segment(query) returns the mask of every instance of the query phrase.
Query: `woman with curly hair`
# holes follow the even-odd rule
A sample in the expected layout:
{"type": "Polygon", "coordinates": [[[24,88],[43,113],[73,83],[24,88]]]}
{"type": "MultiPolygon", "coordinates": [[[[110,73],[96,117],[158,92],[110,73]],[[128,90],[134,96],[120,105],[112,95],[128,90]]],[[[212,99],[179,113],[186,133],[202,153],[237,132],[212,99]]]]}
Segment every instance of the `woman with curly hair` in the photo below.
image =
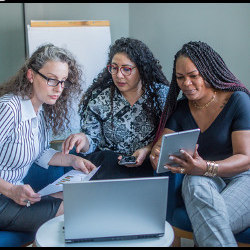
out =
{"type": "Polygon", "coordinates": [[[80,170],[86,173],[94,169],[95,165],[87,160],[72,154],[66,155],[49,147],[49,132],[51,128],[56,135],[63,130],[65,125],[69,125],[68,114],[68,108],[70,104],[72,96],[79,92],[81,71],[75,60],[69,51],[55,46],[51,44],[47,44],[39,47],[25,63],[15,76],[4,84],[0,86],[0,230],[29,231],[35,231],[46,221],[63,213],[62,194],[41,197],[28,184],[24,185],[23,180],[29,170],[34,162],[38,165],[46,169],[51,165],[56,166],[71,166],[75,169],[80,170]]]}
{"type": "Polygon", "coordinates": [[[176,53],[174,62],[172,79],[168,97],[155,140],[156,141],[150,156],[153,167],[156,168],[159,155],[162,135],[175,132],[199,128],[201,132],[199,136],[195,152],[193,156],[180,148],[181,156],[170,155],[169,157],[177,166],[166,165],[165,168],[173,173],[185,174],[182,184],[182,193],[188,216],[191,222],[194,235],[195,246],[204,247],[233,247],[237,245],[234,235],[244,230],[250,226],[250,149],[249,145],[250,137],[250,92],[229,69],[221,57],[214,49],[204,42],[190,42],[183,45],[181,49],[176,53]],[[184,94],[183,98],[177,100],[180,90],[184,94]]]}
{"type": "Polygon", "coordinates": [[[153,175],[153,170],[150,164],[141,166],[149,154],[163,106],[168,92],[168,82],[162,71],[162,67],[151,51],[143,42],[136,39],[128,38],[119,38],[110,48],[107,65],[97,77],[82,98],[79,107],[79,111],[81,119],[81,127],[82,133],[70,135],[63,144],[63,152],[67,153],[75,146],[77,152],[84,152],[88,154],[98,150],[111,150],[115,152],[119,160],[126,155],[132,155],[136,157],[136,163],[124,166],[118,165],[115,169],[120,171],[120,174],[131,172],[131,176],[138,175],[153,175]]]}

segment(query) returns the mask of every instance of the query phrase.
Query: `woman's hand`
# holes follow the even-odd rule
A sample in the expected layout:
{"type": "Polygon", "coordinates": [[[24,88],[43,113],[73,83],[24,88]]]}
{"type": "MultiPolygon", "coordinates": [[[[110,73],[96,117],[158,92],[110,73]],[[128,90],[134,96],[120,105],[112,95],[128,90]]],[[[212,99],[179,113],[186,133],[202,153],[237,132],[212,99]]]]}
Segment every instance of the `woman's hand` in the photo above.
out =
{"type": "Polygon", "coordinates": [[[154,170],[158,169],[157,168],[159,158],[161,145],[161,141],[158,141],[154,146],[152,149],[150,156],[150,158],[151,164],[154,170]]]}
{"type": "Polygon", "coordinates": [[[63,154],[62,152],[58,152],[54,154],[48,164],[48,165],[57,166],[72,166],[74,169],[79,170],[87,174],[97,167],[96,166],[88,160],[81,157],[82,156],[78,156],[71,154],[63,154]]]}
{"type": "Polygon", "coordinates": [[[91,172],[92,170],[96,168],[96,167],[93,163],[88,160],[78,156],[73,155],[69,155],[72,156],[72,161],[71,165],[74,169],[79,170],[87,174],[91,172]]]}
{"type": "Polygon", "coordinates": [[[88,151],[89,147],[89,142],[85,134],[83,133],[76,133],[78,134],[73,134],[68,137],[67,138],[63,143],[62,146],[62,151],[64,154],[68,154],[70,150],[72,150],[74,146],[76,147],[76,151],[78,154],[81,150],[84,152],[88,151]]]}
{"type": "Polygon", "coordinates": [[[150,158],[151,164],[154,170],[158,169],[157,168],[160,152],[162,140],[164,134],[168,134],[176,132],[167,128],[165,128],[162,133],[160,137],[153,147],[151,151],[150,158]]]}
{"type": "MultiPolygon", "coordinates": [[[[145,159],[150,152],[151,148],[151,144],[150,144],[147,146],[142,148],[135,151],[132,156],[135,156],[136,158],[136,164],[134,164],[124,165],[127,167],[138,167],[142,165],[145,159]]],[[[121,160],[122,158],[121,154],[118,158],[118,160],[121,160]]]]}
{"type": "Polygon", "coordinates": [[[30,201],[30,204],[33,204],[40,201],[41,199],[41,198],[40,194],[34,192],[30,185],[24,184],[26,185],[12,185],[12,187],[10,189],[8,197],[10,198],[18,204],[24,206],[26,206],[28,201],[30,201]]]}
{"type": "Polygon", "coordinates": [[[197,150],[198,148],[198,144],[196,144],[195,152],[194,153],[193,158],[190,154],[183,150],[180,150],[181,154],[181,158],[176,156],[172,155],[169,157],[171,160],[179,165],[178,167],[174,167],[170,165],[165,164],[164,168],[171,171],[173,173],[179,173],[193,175],[203,175],[206,171],[206,161],[202,159],[199,155],[197,150]]]}

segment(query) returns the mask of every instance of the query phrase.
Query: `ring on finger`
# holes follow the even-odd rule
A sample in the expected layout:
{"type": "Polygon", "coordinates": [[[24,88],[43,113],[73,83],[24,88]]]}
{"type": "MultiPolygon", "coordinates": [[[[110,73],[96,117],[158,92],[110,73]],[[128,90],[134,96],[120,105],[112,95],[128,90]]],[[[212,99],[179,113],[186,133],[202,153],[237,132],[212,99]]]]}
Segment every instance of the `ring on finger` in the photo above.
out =
{"type": "Polygon", "coordinates": [[[180,168],[180,173],[183,174],[185,170],[184,168],[180,168]]]}
{"type": "Polygon", "coordinates": [[[25,203],[26,201],[26,207],[27,207],[31,206],[31,202],[28,200],[24,200],[25,203]]]}

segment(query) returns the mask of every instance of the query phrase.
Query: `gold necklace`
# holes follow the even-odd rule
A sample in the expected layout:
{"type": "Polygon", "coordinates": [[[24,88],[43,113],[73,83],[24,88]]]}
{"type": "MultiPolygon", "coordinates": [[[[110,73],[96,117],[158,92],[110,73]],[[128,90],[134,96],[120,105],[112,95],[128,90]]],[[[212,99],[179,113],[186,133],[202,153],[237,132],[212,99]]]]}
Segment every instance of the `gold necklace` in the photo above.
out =
{"type": "Polygon", "coordinates": [[[206,108],[214,101],[216,96],[216,92],[214,92],[214,94],[210,101],[204,105],[202,106],[197,105],[195,101],[192,101],[193,106],[198,109],[202,109],[206,108]]]}

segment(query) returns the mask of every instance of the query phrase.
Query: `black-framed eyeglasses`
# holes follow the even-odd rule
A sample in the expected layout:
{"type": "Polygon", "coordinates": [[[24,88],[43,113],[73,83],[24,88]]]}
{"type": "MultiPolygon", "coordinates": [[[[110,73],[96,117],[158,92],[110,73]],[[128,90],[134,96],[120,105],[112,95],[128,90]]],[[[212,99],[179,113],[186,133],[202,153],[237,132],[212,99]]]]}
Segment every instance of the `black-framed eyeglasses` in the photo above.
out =
{"type": "Polygon", "coordinates": [[[119,69],[120,69],[120,71],[124,76],[128,76],[131,75],[133,69],[137,67],[136,66],[132,67],[126,66],[117,67],[119,66],[112,64],[108,65],[107,64],[107,68],[109,72],[113,75],[116,75],[117,74],[119,69]]]}
{"type": "Polygon", "coordinates": [[[59,84],[61,84],[61,87],[64,88],[68,88],[70,87],[72,83],[68,80],[64,80],[60,81],[59,80],[50,78],[44,75],[37,70],[32,67],[31,68],[32,70],[38,74],[43,78],[46,80],[47,80],[47,84],[50,86],[55,87],[59,84]]]}

